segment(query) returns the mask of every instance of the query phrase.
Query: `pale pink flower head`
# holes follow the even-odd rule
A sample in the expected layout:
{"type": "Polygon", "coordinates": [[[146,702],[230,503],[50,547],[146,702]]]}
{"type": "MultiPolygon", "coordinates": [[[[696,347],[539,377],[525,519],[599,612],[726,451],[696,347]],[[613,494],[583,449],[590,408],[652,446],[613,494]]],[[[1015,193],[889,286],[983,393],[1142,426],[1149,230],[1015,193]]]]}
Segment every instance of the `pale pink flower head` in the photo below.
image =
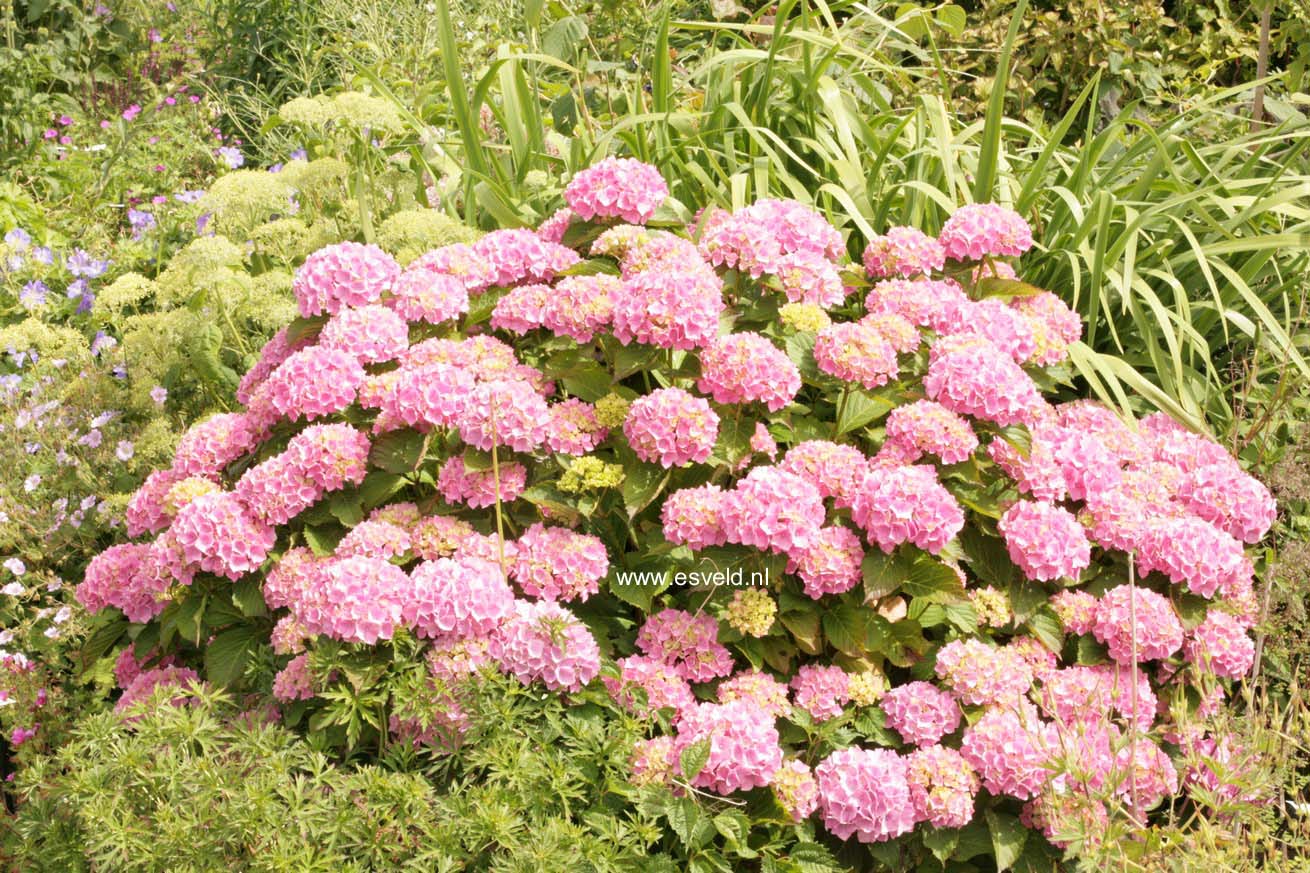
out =
{"type": "Polygon", "coordinates": [[[180,511],[169,530],[186,563],[207,572],[235,580],[260,567],[274,544],[277,532],[253,517],[235,494],[219,491],[200,496],[180,511]]]}
{"type": "Polygon", "coordinates": [[[111,546],[91,560],[84,573],[83,580],[76,586],[75,597],[91,614],[111,606],[120,609],[130,621],[145,622],[162,612],[167,603],[167,592],[173,580],[157,569],[150,545],[126,543],[111,546]]]}
{"type": "Polygon", "coordinates": [[[757,422],[750,440],[750,447],[752,452],[765,455],[771,460],[776,459],[778,446],[767,426],[762,422],[757,422]]]}
{"type": "Polygon", "coordinates": [[[586,454],[596,448],[608,435],[608,429],[600,425],[597,419],[594,406],[577,398],[570,398],[558,403],[551,405],[549,411],[550,418],[545,443],[553,451],[563,454],[578,456],[586,454]]]}
{"type": "Polygon", "coordinates": [[[986,298],[960,307],[955,313],[956,323],[945,333],[955,336],[978,337],[988,340],[1017,363],[1024,363],[1034,355],[1037,349],[1037,338],[1031,321],[997,298],[986,298]]]}
{"type": "Polygon", "coordinates": [[[664,537],[671,543],[684,544],[695,550],[721,545],[728,541],[721,522],[725,493],[721,487],[710,484],[674,491],[666,499],[661,510],[664,537]]]}
{"type": "Polygon", "coordinates": [[[595,336],[609,326],[613,317],[614,297],[622,292],[623,284],[620,278],[606,274],[598,274],[587,276],[570,276],[560,280],[552,289],[551,295],[545,303],[542,314],[542,325],[559,336],[566,336],[581,344],[591,343],[595,336]]]}
{"type": "Polygon", "coordinates": [[[562,243],[565,235],[577,214],[569,207],[562,207],[543,220],[538,226],[535,232],[543,240],[554,243],[562,243]]]}
{"type": "Polygon", "coordinates": [[[1229,534],[1196,517],[1154,519],[1150,521],[1140,539],[1135,556],[1140,574],[1159,572],[1176,584],[1185,584],[1189,590],[1203,597],[1225,596],[1243,589],[1250,581],[1252,570],[1239,541],[1229,534]]]}
{"type": "Polygon", "coordinates": [[[367,374],[354,355],[341,350],[315,346],[293,354],[272,373],[258,392],[278,414],[290,420],[305,418],[311,420],[340,412],[353,403],[367,374]]]}
{"type": "Polygon", "coordinates": [[[286,666],[275,675],[272,686],[272,694],[275,699],[285,703],[311,699],[315,694],[313,677],[309,667],[309,654],[300,654],[290,660],[286,666]]]}
{"type": "Polygon", "coordinates": [[[938,745],[932,745],[912,751],[906,758],[907,772],[906,776],[916,819],[930,824],[935,828],[961,828],[973,818],[975,796],[981,784],[974,769],[958,751],[938,745]]]}
{"type": "Polygon", "coordinates": [[[457,319],[461,315],[469,311],[469,293],[463,281],[451,275],[411,266],[399,275],[391,289],[391,295],[384,300],[384,304],[408,322],[420,321],[432,324],[439,324],[457,319]]]}
{"type": "Polygon", "coordinates": [[[953,411],[1004,426],[1032,422],[1044,403],[1032,378],[1002,350],[982,337],[943,337],[932,347],[928,372],[924,378],[924,388],[927,396],[953,411]]]}
{"type": "Polygon", "coordinates": [[[716,402],[725,404],[761,402],[772,412],[781,409],[793,400],[802,385],[799,370],[786,354],[767,338],[757,333],[744,332],[718,338],[705,347],[701,354],[701,375],[697,385],[698,390],[711,396],[716,402]]]}
{"type": "Polygon", "coordinates": [[[437,490],[445,501],[452,504],[464,504],[472,508],[485,508],[495,506],[497,502],[508,503],[516,499],[526,487],[527,470],[524,465],[513,461],[501,461],[497,468],[469,469],[463,456],[450,457],[442,466],[437,477],[437,490]]]}
{"type": "Polygon", "coordinates": [[[868,460],[858,448],[822,440],[808,440],[791,447],[777,467],[781,470],[799,476],[815,485],[823,497],[832,498],[836,507],[850,507],[868,468],[868,460]]]}
{"type": "Polygon", "coordinates": [[[788,553],[789,560],[786,572],[797,575],[803,582],[806,595],[816,600],[827,594],[841,594],[854,588],[862,579],[861,566],[865,553],[859,536],[848,528],[839,524],[821,528],[812,543],[803,549],[793,549],[788,553]]]}
{"type": "Polygon", "coordinates": [[[1277,515],[1277,506],[1267,487],[1239,468],[1235,461],[1230,461],[1197,467],[1182,477],[1178,494],[1179,501],[1192,513],[1232,536],[1247,543],[1257,543],[1266,535],[1277,515]]]}
{"type": "Polygon", "coordinates": [[[324,491],[338,490],[348,485],[362,483],[368,470],[367,462],[370,450],[370,442],[366,434],[347,424],[334,423],[308,426],[289,441],[285,455],[294,459],[297,470],[324,491]]]}
{"type": "Polygon", "coordinates": [[[914,280],[890,279],[875,284],[866,297],[865,308],[870,315],[891,313],[899,315],[914,325],[942,332],[959,323],[957,312],[970,305],[970,301],[960,284],[950,279],[937,280],[921,279],[914,280]]]}
{"type": "Polygon", "coordinates": [[[915,814],[907,779],[908,773],[905,759],[890,750],[851,747],[835,751],[815,768],[815,776],[818,783],[820,815],[827,830],[843,840],[853,837],[863,843],[884,842],[909,832],[915,824],[915,814]]]}
{"type": "Polygon", "coordinates": [[[849,702],[849,676],[841,667],[833,665],[811,665],[801,666],[790,683],[796,706],[807,711],[815,722],[822,722],[841,715],[845,703],[849,702]]]}
{"type": "Polygon", "coordinates": [[[753,469],[725,496],[720,515],[720,522],[729,542],[784,554],[806,549],[816,542],[825,517],[822,495],[812,484],[801,477],[775,467],[761,466],[753,469]]]}
{"type": "Polygon", "coordinates": [[[703,463],[708,460],[718,436],[719,419],[706,401],[678,388],[669,387],[656,390],[632,402],[623,425],[623,431],[638,458],[667,468],[683,466],[690,463],[703,463]]]}
{"type": "Polygon", "coordinates": [[[978,203],[961,206],[947,219],[938,238],[947,258],[959,261],[980,260],[986,257],[1018,257],[1033,246],[1032,230],[1023,217],[1010,208],[994,203],[978,203]]]}
{"type": "Polygon", "coordinates": [[[518,601],[509,619],[499,626],[492,637],[491,653],[505,671],[525,684],[538,681],[553,691],[578,691],[600,673],[600,655],[595,639],[587,629],[572,613],[553,601],[526,602],[518,601]]]}
{"type": "Polygon", "coordinates": [[[793,759],[786,761],[773,775],[770,784],[776,800],[791,820],[795,822],[805,821],[817,808],[819,799],[817,782],[811,770],[801,761],[793,759]]]}
{"type": "Polygon", "coordinates": [[[515,609],[514,595],[497,566],[486,561],[442,559],[421,562],[410,573],[411,589],[402,602],[401,615],[405,624],[414,628],[418,636],[439,639],[451,635],[460,638],[484,636],[497,629],[508,619],[515,609]]]}
{"type": "Polygon", "coordinates": [[[610,294],[614,336],[625,345],[635,342],[671,349],[688,350],[706,345],[718,335],[720,316],[724,309],[721,278],[707,265],[698,261],[679,264],[657,263],[650,268],[624,278],[621,288],[610,294]]]}
{"type": "Polygon", "coordinates": [[[1247,634],[1247,629],[1238,619],[1227,613],[1212,608],[1202,623],[1195,629],[1182,648],[1185,660],[1221,678],[1242,679],[1250,672],[1254,664],[1255,643],[1247,634]]]}
{"type": "Polygon", "coordinates": [[[544,312],[553,291],[549,286],[541,284],[532,284],[515,287],[497,301],[489,322],[492,328],[522,335],[526,334],[544,325],[544,312]]]}
{"type": "Polygon", "coordinates": [[[818,332],[814,349],[814,357],[819,370],[841,380],[859,384],[870,390],[883,386],[897,375],[899,367],[895,346],[875,327],[864,322],[844,322],[829,324],[818,332]]]}
{"type": "Polygon", "coordinates": [[[479,384],[467,399],[467,404],[458,418],[459,434],[464,441],[475,448],[488,451],[495,445],[506,446],[517,451],[530,452],[545,443],[551,416],[546,401],[527,383],[519,380],[499,379],[479,384]]]}
{"type": "Polygon", "coordinates": [[[253,449],[263,439],[264,431],[249,413],[220,413],[191,426],[182,437],[175,452],[172,469],[184,477],[195,476],[211,477],[222,473],[227,466],[253,449]]]}
{"type": "Polygon", "coordinates": [[[635,159],[607,157],[574,175],[564,191],[565,200],[576,215],[586,221],[597,219],[619,219],[630,224],[643,224],[650,220],[669,194],[668,188],[657,168],[635,159]]]}
{"type": "Polygon", "coordinates": [[[382,294],[390,289],[401,270],[392,257],[376,246],[347,241],[325,247],[310,255],[297,270],[293,282],[293,290],[302,316],[311,317],[325,313],[334,314],[344,306],[361,306],[378,301],[382,294]]]}
{"type": "Polygon", "coordinates": [[[1009,556],[1028,579],[1048,581],[1063,578],[1077,579],[1090,563],[1090,546],[1083,528],[1072,513],[1051,503],[1039,501],[1019,501],[1005,511],[997,526],[1005,540],[1009,556]]]}
{"type": "Polygon", "coordinates": [[[570,248],[543,240],[531,231],[523,228],[494,230],[479,238],[470,248],[480,275],[473,283],[466,279],[466,285],[472,294],[492,286],[510,286],[522,283],[550,282],[557,274],[580,262],[580,256],[570,248]]]}
{"type": "Polygon", "coordinates": [[[1068,357],[1068,347],[1081,339],[1083,328],[1081,317],[1057,296],[1047,290],[1034,295],[1016,297],[1009,304],[1029,322],[1034,341],[1034,348],[1027,361],[1042,366],[1050,366],[1068,357]]]}
{"type": "Polygon", "coordinates": [[[914,681],[893,688],[885,694],[879,704],[886,716],[886,725],[897,731],[906,742],[919,746],[935,744],[958,727],[961,719],[960,708],[952,696],[925,681],[914,681]]]}
{"type": "Polygon", "coordinates": [[[925,275],[944,266],[945,250],[939,242],[916,228],[905,226],[893,226],[884,235],[872,237],[863,254],[863,265],[870,276],[876,279],[925,275]]]}
{"type": "Polygon", "coordinates": [[[389,522],[370,519],[358,524],[347,532],[345,536],[338,544],[334,554],[339,557],[363,556],[387,559],[405,556],[411,549],[410,536],[407,530],[389,522]]]}
{"type": "Polygon", "coordinates": [[[717,639],[718,623],[716,619],[706,614],[694,615],[678,609],[665,609],[649,616],[637,634],[636,645],[643,652],[675,668],[683,677],[692,682],[702,682],[730,674],[733,664],[731,654],[717,639]]]}
{"type": "Polygon", "coordinates": [[[1033,669],[1021,653],[1007,647],[995,647],[975,638],[951,640],[936,653],[935,673],[951,691],[959,701],[967,705],[995,704],[1013,706],[1029,691],[1033,680],[1033,669]]]}
{"type": "Polygon", "coordinates": [[[1097,603],[1096,597],[1088,592],[1071,589],[1063,589],[1052,596],[1050,601],[1053,609],[1067,632],[1073,634],[1085,634],[1090,633],[1095,622],[1097,603]]]}
{"type": "Polygon", "coordinates": [[[684,711],[678,723],[674,749],[679,758],[684,750],[700,741],[709,741],[709,754],[705,765],[691,781],[691,785],[722,795],[768,785],[775,772],[782,766],[782,755],[777,728],[772,717],[751,703],[743,700],[726,703],[700,703],[684,711]]]}
{"type": "Polygon", "coordinates": [[[789,711],[791,706],[788,696],[788,686],[767,674],[756,670],[739,672],[719,684],[717,691],[718,702],[726,703],[738,700],[748,701],[761,709],[771,717],[781,716],[789,711]]]}
{"type": "Polygon", "coordinates": [[[1037,796],[1052,774],[1045,766],[1049,758],[1046,741],[1046,729],[1034,712],[1027,713],[1010,708],[994,707],[988,709],[976,723],[966,728],[960,750],[962,755],[977,771],[986,790],[993,795],[1007,795],[1024,801],[1037,796]]]}
{"type": "Polygon", "coordinates": [[[967,460],[978,447],[978,438],[965,418],[930,400],[919,400],[892,410],[886,421],[887,444],[891,445],[904,463],[912,463],[924,454],[936,455],[943,464],[956,464],[967,460]]]}
{"type": "Polygon", "coordinates": [[[262,348],[258,359],[242,378],[236,392],[236,398],[240,403],[249,404],[258,388],[275,369],[293,353],[307,346],[313,341],[310,334],[301,335],[293,342],[288,337],[288,328],[281,328],[262,348]]]}
{"type": "Polygon", "coordinates": [[[636,741],[629,763],[631,772],[630,778],[633,785],[640,786],[655,784],[669,784],[677,771],[678,763],[674,753],[674,736],[661,735],[648,739],[641,739],[636,741]]]}
{"type": "Polygon", "coordinates": [[[475,379],[465,368],[449,363],[406,364],[397,369],[370,379],[360,391],[360,405],[380,410],[375,431],[407,426],[426,432],[434,427],[449,427],[459,422],[469,403],[469,396],[475,388],[475,379]]]}
{"type": "Polygon", "coordinates": [[[936,555],[964,526],[964,514],[958,503],[942,485],[932,467],[917,466],[892,467],[868,472],[853,499],[852,518],[884,552],[891,553],[897,545],[908,542],[936,555]]]}
{"type": "Polygon", "coordinates": [[[408,346],[408,326],[401,316],[385,306],[371,304],[365,306],[340,309],[324,326],[320,335],[319,345],[325,348],[340,350],[352,355],[362,364],[380,363],[396,359],[408,346]]]}
{"type": "Polygon", "coordinates": [[[136,537],[146,533],[155,533],[167,526],[173,516],[166,504],[166,498],[173,487],[190,477],[178,470],[166,468],[151,472],[129,501],[125,511],[125,517],[127,532],[130,537],[136,537]]]}
{"type": "Polygon", "coordinates": [[[323,495],[323,490],[305,476],[289,452],[284,452],[247,469],[235,486],[233,491],[252,517],[268,525],[282,525],[315,503],[323,495]]]}
{"type": "Polygon", "coordinates": [[[550,600],[584,600],[599,591],[599,583],[609,572],[609,559],[603,542],[595,536],[578,533],[562,527],[549,527],[536,522],[517,539],[517,556],[510,573],[527,596],[550,600]]]}
{"type": "Polygon", "coordinates": [[[1121,585],[1105,593],[1100,599],[1092,632],[1096,639],[1106,645],[1111,659],[1122,665],[1133,666],[1134,645],[1137,662],[1168,658],[1181,648],[1183,641],[1183,627],[1169,600],[1150,589],[1126,585],[1121,585]]]}
{"type": "Polygon", "coordinates": [[[620,678],[602,677],[603,682],[613,698],[629,711],[642,712],[643,708],[638,705],[638,700],[633,691],[639,689],[645,696],[645,712],[667,708],[673,709],[675,716],[697,704],[689,683],[672,667],[655,658],[642,655],[632,655],[619,660],[620,678]]]}
{"type": "Polygon", "coordinates": [[[402,623],[402,608],[413,596],[414,584],[403,570],[386,559],[366,556],[329,559],[317,565],[307,579],[308,584],[299,602],[292,604],[293,612],[301,621],[309,635],[323,635],[336,640],[374,645],[380,639],[391,639],[395,631],[402,623]]]}

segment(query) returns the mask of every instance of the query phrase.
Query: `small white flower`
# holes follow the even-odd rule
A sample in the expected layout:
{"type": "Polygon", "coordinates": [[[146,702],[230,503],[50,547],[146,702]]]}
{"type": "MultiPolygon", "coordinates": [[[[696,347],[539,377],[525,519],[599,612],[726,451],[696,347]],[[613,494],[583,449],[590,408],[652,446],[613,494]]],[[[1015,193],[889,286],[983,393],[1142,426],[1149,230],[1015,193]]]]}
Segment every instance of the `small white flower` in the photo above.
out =
{"type": "Polygon", "coordinates": [[[22,596],[26,590],[24,586],[20,583],[15,581],[4,586],[0,591],[0,593],[14,597],[22,596]]]}
{"type": "Polygon", "coordinates": [[[57,639],[60,634],[59,628],[55,626],[51,626],[44,631],[44,636],[50,639],[57,639]]]}
{"type": "Polygon", "coordinates": [[[54,624],[61,624],[67,621],[71,616],[71,607],[65,606],[58,610],[53,618],[54,624]]]}
{"type": "Polygon", "coordinates": [[[24,491],[28,493],[34,492],[41,482],[41,476],[38,474],[33,474],[24,481],[24,491]]]}

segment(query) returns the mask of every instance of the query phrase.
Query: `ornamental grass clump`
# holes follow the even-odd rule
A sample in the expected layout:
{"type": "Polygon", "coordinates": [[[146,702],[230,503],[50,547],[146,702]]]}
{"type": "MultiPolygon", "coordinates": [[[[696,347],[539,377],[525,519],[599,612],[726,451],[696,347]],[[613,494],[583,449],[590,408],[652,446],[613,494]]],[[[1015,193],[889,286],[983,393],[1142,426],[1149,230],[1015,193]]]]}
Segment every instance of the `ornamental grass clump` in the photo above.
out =
{"type": "Polygon", "coordinates": [[[997,852],[1053,857],[1025,826],[1061,845],[1094,846],[1114,819],[1145,822],[1167,799],[1222,779],[1222,766],[1196,772],[1202,751],[1241,743],[1206,726],[1253,664],[1254,561],[1243,549],[1265,535],[1276,513],[1270,493],[1218,445],[1155,412],[1134,423],[1074,394],[1060,363],[1079,336],[1078,319],[1057,295],[1015,279],[1033,234],[1020,216],[998,203],[962,207],[940,231],[892,227],[857,258],[825,218],[799,202],[764,199],[734,212],[707,208],[690,221],[651,166],[610,159],[576,175],[542,233],[510,228],[427,252],[402,268],[383,248],[347,241],[312,254],[293,280],[301,317],[275,336],[239,387],[240,410],[199,423],[182,440],[173,466],[150,477],[127,511],[131,541],[93,560],[78,595],[109,629],[95,637],[108,649],[118,628],[136,642],[129,656],[154,686],[196,675],[280,707],[283,719],[356,756],[401,743],[449,754],[462,734],[461,696],[494,671],[560,696],[604,688],[622,708],[648,717],[649,739],[634,751],[632,781],[705,796],[747,793],[759,827],[808,820],[833,848],[896,841],[907,852],[946,859],[978,840],[943,840],[941,828],[989,828],[997,852]],[[427,688],[417,717],[412,681],[416,669],[427,688]]]}

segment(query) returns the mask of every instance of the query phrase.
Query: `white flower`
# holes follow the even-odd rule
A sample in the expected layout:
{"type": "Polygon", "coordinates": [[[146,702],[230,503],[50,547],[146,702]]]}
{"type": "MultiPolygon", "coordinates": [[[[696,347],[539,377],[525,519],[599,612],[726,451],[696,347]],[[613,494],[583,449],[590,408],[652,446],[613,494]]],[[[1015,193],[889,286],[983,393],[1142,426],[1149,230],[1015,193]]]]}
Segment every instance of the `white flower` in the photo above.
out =
{"type": "Polygon", "coordinates": [[[67,621],[71,616],[71,607],[65,606],[58,610],[53,618],[54,624],[61,624],[67,621]]]}
{"type": "Polygon", "coordinates": [[[41,484],[41,476],[38,474],[33,474],[24,481],[24,492],[31,493],[41,484]]]}

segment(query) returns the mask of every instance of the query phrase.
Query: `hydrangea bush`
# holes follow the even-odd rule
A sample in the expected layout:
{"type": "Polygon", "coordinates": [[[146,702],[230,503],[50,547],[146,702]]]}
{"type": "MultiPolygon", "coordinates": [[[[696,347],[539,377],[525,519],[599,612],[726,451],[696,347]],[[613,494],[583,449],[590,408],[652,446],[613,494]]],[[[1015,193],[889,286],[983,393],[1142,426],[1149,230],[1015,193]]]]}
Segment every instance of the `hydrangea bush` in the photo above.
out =
{"type": "MultiPolygon", "coordinates": [[[[403,267],[380,247],[347,241],[318,250],[295,273],[299,317],[274,336],[235,392],[241,407],[199,423],[183,437],[171,466],[152,473],[127,507],[128,541],[97,556],[76,594],[100,618],[91,656],[114,656],[126,706],[167,686],[201,680],[231,688],[347,753],[414,747],[439,756],[459,747],[468,723],[460,701],[491,670],[565,698],[601,687],[650,727],[632,754],[631,782],[696,796],[746,799],[746,828],[795,825],[857,867],[995,855],[998,865],[1040,864],[1104,841],[1116,822],[1142,823],[1169,800],[1194,791],[1249,802],[1232,781],[1238,741],[1206,726],[1254,662],[1253,546],[1275,520],[1273,498],[1218,445],[1155,412],[1132,424],[1073,393],[1063,361],[1082,328],[1060,297],[1020,281],[1018,260],[1034,243],[1026,221],[997,203],[962,206],[936,235],[894,227],[851,260],[849,241],[802,203],[776,199],[688,216],[651,166],[610,158],[573,177],[564,208],[535,231],[516,227],[426,252],[403,267]]],[[[749,853],[734,824],[723,838],[749,853]]]]}

